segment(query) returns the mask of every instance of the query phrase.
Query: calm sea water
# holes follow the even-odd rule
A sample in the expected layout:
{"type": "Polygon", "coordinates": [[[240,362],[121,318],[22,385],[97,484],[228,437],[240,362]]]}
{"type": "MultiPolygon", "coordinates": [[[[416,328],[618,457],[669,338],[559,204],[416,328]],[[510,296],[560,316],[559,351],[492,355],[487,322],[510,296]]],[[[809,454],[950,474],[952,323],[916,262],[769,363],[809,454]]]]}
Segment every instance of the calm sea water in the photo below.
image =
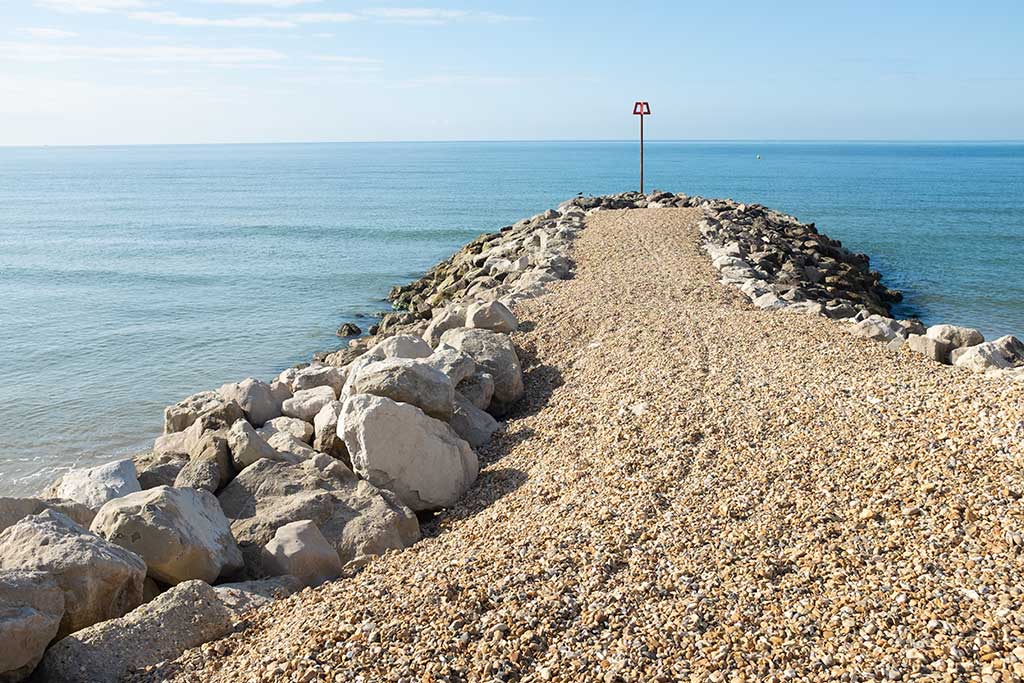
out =
{"type": "MultiPolygon", "coordinates": [[[[67,466],[97,463],[147,447],[161,430],[163,407],[190,393],[249,376],[266,377],[337,343],[335,328],[346,319],[366,326],[391,285],[412,278],[470,238],[552,206],[578,192],[601,194],[631,189],[635,184],[636,146],[626,143],[353,144],[0,149],[0,488],[0,494],[37,490],[67,466]]],[[[927,323],[954,322],[977,326],[988,335],[1024,332],[1024,144],[650,143],[647,149],[647,187],[763,203],[811,221],[852,248],[870,253],[889,284],[906,292],[903,314],[918,313],[927,323]]]]}

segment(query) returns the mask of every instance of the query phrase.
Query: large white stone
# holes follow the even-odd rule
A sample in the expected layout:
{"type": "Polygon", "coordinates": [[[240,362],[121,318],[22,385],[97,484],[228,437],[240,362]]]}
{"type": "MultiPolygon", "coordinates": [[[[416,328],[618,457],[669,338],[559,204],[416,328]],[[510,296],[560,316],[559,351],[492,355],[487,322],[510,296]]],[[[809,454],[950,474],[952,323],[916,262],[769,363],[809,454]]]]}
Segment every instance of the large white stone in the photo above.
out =
{"type": "Polygon", "coordinates": [[[195,394],[186,398],[174,405],[166,408],[164,412],[165,418],[164,433],[169,434],[185,430],[199,417],[205,415],[213,416],[228,426],[245,415],[238,404],[231,400],[226,399],[213,390],[195,394]]]}
{"type": "Polygon", "coordinates": [[[866,319],[850,327],[850,333],[854,336],[875,341],[884,342],[891,341],[897,337],[906,337],[907,335],[904,329],[897,320],[877,315],[872,315],[866,319]]]}
{"type": "Polygon", "coordinates": [[[441,335],[448,330],[466,326],[466,307],[461,305],[450,305],[444,308],[434,308],[432,319],[423,334],[423,339],[432,347],[437,347],[440,342],[441,335]]]}
{"type": "Polygon", "coordinates": [[[40,667],[40,676],[49,683],[119,683],[129,672],[175,659],[186,650],[223,637],[232,630],[237,612],[225,603],[216,589],[201,581],[196,580],[181,583],[120,618],[100,623],[71,635],[54,644],[46,654],[40,667]]]}
{"type": "Polygon", "coordinates": [[[456,393],[455,408],[449,423],[453,430],[473,448],[477,448],[489,442],[493,434],[499,428],[499,423],[488,413],[476,406],[460,394],[456,393]]]}
{"type": "Polygon", "coordinates": [[[984,336],[977,329],[945,324],[939,324],[927,328],[926,335],[934,339],[945,343],[949,345],[953,348],[958,348],[974,346],[985,342],[984,336]]]}
{"type": "Polygon", "coordinates": [[[227,433],[227,439],[235,469],[240,471],[263,458],[288,460],[289,457],[279,452],[267,443],[252,427],[246,420],[238,420],[227,433]]]}
{"type": "Polygon", "coordinates": [[[85,505],[72,501],[55,499],[0,497],[0,531],[29,516],[38,514],[48,509],[64,514],[80,525],[87,527],[95,516],[95,511],[85,505]]]}
{"type": "Polygon", "coordinates": [[[260,428],[255,431],[268,440],[270,436],[278,432],[285,432],[308,444],[311,443],[314,433],[314,426],[308,422],[295,418],[282,416],[269,421],[260,428]]]}
{"type": "Polygon", "coordinates": [[[525,394],[521,365],[513,344],[507,335],[483,329],[462,328],[445,332],[441,341],[468,354],[476,361],[479,369],[490,374],[494,382],[494,402],[498,403],[497,412],[502,412],[525,394]]]}
{"type": "Polygon", "coordinates": [[[270,575],[291,575],[297,577],[307,586],[314,586],[339,577],[342,571],[342,563],[336,550],[323,535],[315,523],[310,520],[301,520],[284,525],[276,530],[274,537],[265,545],[263,553],[263,567],[270,575]]]}
{"type": "Polygon", "coordinates": [[[407,334],[399,334],[385,339],[374,346],[366,353],[369,355],[380,359],[389,358],[425,358],[432,354],[432,348],[420,337],[407,334]]]}
{"type": "Polygon", "coordinates": [[[454,387],[447,375],[419,360],[400,358],[389,358],[371,364],[361,369],[354,379],[350,389],[351,394],[367,393],[389,398],[397,402],[409,403],[418,407],[429,415],[444,420],[450,419],[454,406],[454,387]]]}
{"type": "Polygon", "coordinates": [[[139,555],[147,563],[149,575],[158,581],[172,585],[196,579],[212,583],[223,575],[231,575],[242,568],[242,556],[216,497],[208,491],[189,488],[173,488],[162,486],[111,501],[100,509],[90,528],[94,533],[139,555]]]}
{"type": "Polygon", "coordinates": [[[110,500],[141,490],[133,461],[125,459],[94,467],[72,470],[66,473],[44,493],[44,497],[72,500],[93,509],[97,509],[110,500]]]}
{"type": "Polygon", "coordinates": [[[62,637],[98,622],[119,617],[141,604],[146,565],[138,555],[93,534],[64,515],[52,510],[46,510],[39,514],[28,517],[0,532],[0,570],[24,570],[41,571],[50,573],[64,592],[65,609],[57,637],[62,637]]]}
{"type": "Polygon", "coordinates": [[[346,380],[346,371],[342,368],[326,365],[315,365],[299,370],[292,382],[293,391],[299,391],[311,389],[322,386],[330,386],[334,391],[335,395],[339,394],[346,380]]]}
{"type": "Polygon", "coordinates": [[[953,364],[975,372],[985,372],[989,370],[1004,369],[1009,369],[1024,363],[1024,343],[1010,334],[992,341],[954,350],[953,355],[953,364]]]}
{"type": "Polygon", "coordinates": [[[328,386],[319,386],[311,389],[296,391],[292,398],[285,401],[282,407],[282,411],[285,416],[296,418],[311,423],[322,407],[338,399],[333,388],[328,386]]]}
{"type": "Polygon", "coordinates": [[[261,460],[239,474],[219,495],[220,505],[231,522],[231,529],[242,550],[248,574],[256,578],[264,575],[262,550],[280,527],[295,521],[312,520],[345,563],[360,557],[382,554],[387,550],[407,547],[419,539],[419,526],[415,516],[392,492],[379,490],[366,481],[361,481],[342,463],[325,455],[296,464],[261,460]]]}
{"type": "Polygon", "coordinates": [[[0,570],[0,675],[0,679],[3,683],[22,681],[30,675],[42,657],[46,648],[56,635],[64,612],[64,593],[53,577],[45,572],[17,570],[0,570]]]}
{"type": "Polygon", "coordinates": [[[223,385],[218,391],[221,396],[238,404],[249,421],[256,426],[262,425],[266,422],[281,415],[281,402],[270,385],[260,380],[252,378],[246,378],[240,382],[223,385]]]}
{"type": "Polygon", "coordinates": [[[459,350],[447,345],[438,343],[433,353],[428,357],[421,360],[420,362],[438,370],[448,376],[453,386],[457,386],[461,382],[471,376],[476,370],[476,363],[471,356],[459,350]]]}
{"type": "Polygon", "coordinates": [[[335,401],[323,407],[314,419],[314,437],[313,446],[316,451],[324,453],[348,462],[347,450],[342,439],[338,434],[337,426],[343,405],[341,401],[335,401]]]}
{"type": "Polygon", "coordinates": [[[445,423],[428,416],[415,406],[368,394],[359,394],[347,400],[342,412],[343,437],[355,471],[376,486],[394,491],[404,503],[414,510],[435,510],[453,505],[475,481],[479,470],[478,458],[466,441],[462,439],[445,423]]]}
{"type": "Polygon", "coordinates": [[[498,301],[489,301],[481,303],[474,303],[469,306],[466,313],[466,327],[486,329],[503,333],[510,333],[518,330],[518,322],[514,314],[502,303],[498,301]]]}

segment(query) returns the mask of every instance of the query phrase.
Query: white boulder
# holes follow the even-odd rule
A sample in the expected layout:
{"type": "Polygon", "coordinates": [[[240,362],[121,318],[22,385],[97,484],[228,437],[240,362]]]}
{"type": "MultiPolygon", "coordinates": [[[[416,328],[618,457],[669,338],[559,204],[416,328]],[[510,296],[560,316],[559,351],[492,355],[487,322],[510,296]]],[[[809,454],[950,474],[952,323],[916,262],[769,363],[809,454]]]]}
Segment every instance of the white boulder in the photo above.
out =
{"type": "Polygon", "coordinates": [[[44,497],[72,500],[93,509],[97,509],[110,500],[141,490],[133,460],[125,459],[89,468],[77,469],[67,472],[44,493],[44,497]]]}
{"type": "Polygon", "coordinates": [[[490,301],[481,303],[474,303],[469,306],[466,313],[466,327],[486,329],[503,333],[510,333],[518,330],[518,322],[514,314],[500,301],[490,301]]]}
{"type": "Polygon", "coordinates": [[[195,579],[212,583],[222,576],[232,574],[242,568],[242,556],[216,497],[208,491],[189,488],[173,488],[162,486],[111,501],[100,509],[90,528],[94,533],[139,555],[147,563],[149,575],[161,582],[172,585],[195,579]]]}
{"type": "Polygon", "coordinates": [[[293,391],[301,391],[323,386],[328,386],[332,388],[336,396],[341,391],[346,379],[346,371],[342,368],[326,365],[314,365],[302,369],[297,372],[292,382],[293,391]]]}
{"type": "Polygon", "coordinates": [[[300,520],[279,527],[274,536],[265,546],[263,552],[263,567],[270,575],[291,575],[297,577],[307,586],[314,586],[339,577],[343,568],[338,553],[323,535],[315,523],[310,520],[300,520]]]}
{"type": "Polygon", "coordinates": [[[266,439],[278,432],[285,432],[308,444],[311,443],[314,433],[314,426],[308,422],[295,418],[282,416],[269,421],[256,431],[266,439]]]}
{"type": "Polygon", "coordinates": [[[488,330],[469,328],[462,328],[445,332],[442,336],[442,342],[466,353],[474,359],[479,369],[492,375],[494,383],[494,402],[499,404],[496,408],[498,412],[502,412],[524,395],[525,391],[521,366],[514,346],[507,335],[488,330]]]}
{"type": "Polygon", "coordinates": [[[238,420],[227,433],[227,439],[235,469],[240,471],[259,460],[264,458],[273,459],[289,459],[267,443],[252,427],[246,420],[238,420]]]}
{"type": "Polygon", "coordinates": [[[292,398],[285,401],[282,407],[282,411],[285,416],[295,418],[311,423],[319,411],[330,402],[337,400],[337,396],[333,388],[329,386],[320,386],[310,389],[296,391],[292,398]]]}
{"type": "Polygon", "coordinates": [[[417,406],[427,414],[442,420],[450,419],[454,406],[454,386],[446,374],[418,360],[401,358],[389,358],[371,364],[363,368],[354,379],[350,389],[350,394],[370,394],[386,397],[398,402],[408,403],[417,406]]]}
{"type": "Polygon", "coordinates": [[[236,402],[244,413],[246,418],[254,425],[258,426],[281,415],[281,406],[282,402],[268,383],[249,377],[237,383],[225,384],[218,390],[219,394],[227,400],[236,402]]]}
{"type": "Polygon", "coordinates": [[[403,502],[414,510],[435,510],[453,505],[475,481],[479,470],[477,457],[467,442],[459,437],[448,424],[428,416],[415,406],[368,394],[359,394],[347,400],[342,413],[343,437],[355,471],[376,486],[394,491],[403,502]]]}
{"type": "Polygon", "coordinates": [[[992,341],[954,350],[953,355],[953,364],[975,372],[985,372],[989,370],[1010,369],[1024,363],[1024,343],[1010,334],[992,341]]]}
{"type": "Polygon", "coordinates": [[[931,338],[945,343],[949,345],[953,348],[958,348],[974,346],[985,342],[984,336],[977,329],[945,324],[939,324],[927,328],[926,335],[931,338]]]}

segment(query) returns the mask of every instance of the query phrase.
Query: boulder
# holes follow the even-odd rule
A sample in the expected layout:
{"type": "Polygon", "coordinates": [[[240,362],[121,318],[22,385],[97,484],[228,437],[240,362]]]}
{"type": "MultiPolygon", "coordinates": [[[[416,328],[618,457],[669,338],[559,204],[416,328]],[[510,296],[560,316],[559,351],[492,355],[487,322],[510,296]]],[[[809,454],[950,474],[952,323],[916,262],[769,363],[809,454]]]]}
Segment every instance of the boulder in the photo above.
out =
{"type": "Polygon", "coordinates": [[[338,435],[337,426],[343,403],[338,400],[323,407],[314,419],[315,436],[313,443],[314,450],[330,455],[343,461],[349,463],[348,453],[343,441],[338,435]]]}
{"type": "MultiPolygon", "coordinates": [[[[142,490],[153,488],[160,485],[173,485],[178,474],[189,460],[183,454],[187,451],[158,453],[155,451],[149,451],[135,455],[132,459],[134,463],[138,481],[142,490]]],[[[183,431],[171,436],[184,435],[183,431]]]]}
{"type": "Polygon", "coordinates": [[[448,330],[466,326],[466,306],[452,305],[444,308],[435,308],[433,318],[423,334],[423,338],[430,347],[437,347],[440,342],[441,335],[448,330]]]}
{"type": "Polygon", "coordinates": [[[427,415],[416,406],[369,394],[359,394],[347,400],[343,408],[340,423],[343,427],[343,437],[355,470],[359,475],[378,487],[394,491],[403,502],[414,510],[436,510],[453,505],[475,481],[479,470],[477,457],[467,442],[458,436],[449,425],[427,415]]]}
{"type": "Polygon", "coordinates": [[[4,643],[0,651],[0,681],[13,683],[26,679],[33,671],[43,656],[45,649],[57,634],[64,611],[64,592],[51,575],[45,572],[18,570],[0,570],[0,642],[4,643]]]}
{"type": "Polygon", "coordinates": [[[513,344],[507,335],[488,330],[469,328],[446,331],[442,337],[442,342],[466,353],[474,359],[480,369],[492,375],[494,383],[494,393],[493,402],[499,404],[493,408],[501,414],[513,403],[522,397],[525,392],[520,362],[513,344]]]}
{"type": "Polygon", "coordinates": [[[492,401],[494,393],[494,378],[489,372],[477,371],[461,382],[456,387],[456,391],[472,404],[482,410],[487,410],[492,401]]]}
{"type": "Polygon", "coordinates": [[[935,361],[946,364],[950,364],[950,353],[954,347],[949,343],[930,336],[917,334],[911,334],[907,339],[907,343],[910,349],[935,361]]]}
{"type": "Polygon", "coordinates": [[[235,614],[242,614],[251,610],[265,606],[277,600],[283,599],[301,590],[305,586],[299,579],[293,576],[288,575],[263,579],[221,584],[215,587],[219,599],[235,614]]]}
{"type": "Polygon", "coordinates": [[[282,404],[286,400],[292,397],[293,393],[290,384],[284,382],[275,378],[270,384],[271,391],[274,398],[275,402],[282,404]]]}
{"type": "Polygon", "coordinates": [[[328,386],[321,386],[310,389],[296,391],[292,397],[284,402],[282,410],[285,416],[299,419],[311,423],[315,416],[324,405],[337,400],[337,396],[333,388],[328,386]]]}
{"type": "Polygon", "coordinates": [[[197,445],[187,464],[182,468],[172,485],[177,488],[190,488],[201,489],[215,493],[228,483],[234,475],[230,449],[226,437],[217,433],[207,432],[197,445]]]}
{"type": "Polygon", "coordinates": [[[453,430],[474,449],[490,441],[493,434],[498,428],[499,424],[490,414],[479,408],[457,393],[455,400],[455,408],[449,423],[453,430]]]}
{"type": "Polygon", "coordinates": [[[283,401],[279,400],[271,386],[263,381],[249,377],[237,383],[225,384],[217,392],[226,400],[235,402],[242,410],[249,422],[256,426],[262,425],[266,422],[281,415],[281,406],[283,401]]]}
{"type": "Polygon", "coordinates": [[[280,453],[289,454],[298,460],[303,460],[314,456],[316,453],[307,443],[297,438],[290,433],[286,432],[276,432],[267,439],[268,444],[280,453]]]}
{"type": "Polygon", "coordinates": [[[293,391],[302,391],[328,385],[333,389],[336,397],[344,385],[346,378],[346,371],[342,368],[326,365],[316,365],[299,370],[292,382],[293,391]]]}
{"type": "Polygon", "coordinates": [[[91,527],[94,533],[135,553],[145,560],[150,576],[158,581],[172,585],[195,579],[212,583],[222,576],[233,574],[242,568],[241,553],[230,531],[229,523],[220,508],[217,498],[207,491],[188,488],[160,487],[137,493],[109,502],[100,509],[91,527]]]}
{"type": "Polygon", "coordinates": [[[950,345],[951,348],[960,348],[974,346],[983,343],[985,340],[983,335],[976,329],[945,324],[940,324],[929,327],[926,332],[927,336],[950,345]]]}
{"type": "Polygon", "coordinates": [[[447,375],[421,361],[402,358],[389,358],[371,364],[362,369],[355,378],[350,388],[350,394],[370,394],[386,397],[398,402],[407,403],[417,406],[427,414],[442,420],[450,419],[454,405],[454,387],[447,375]]]}
{"type": "Polygon", "coordinates": [[[186,650],[220,638],[232,631],[235,613],[221,600],[217,590],[200,580],[182,583],[156,597],[150,602],[117,619],[97,624],[67,637],[54,644],[46,654],[40,666],[42,679],[51,683],[118,683],[132,671],[175,659],[186,650]]]}
{"type": "Polygon", "coordinates": [[[261,460],[240,473],[219,495],[221,506],[230,521],[233,534],[242,548],[248,575],[255,577],[264,576],[262,549],[281,527],[294,521],[309,520],[316,525],[344,563],[361,556],[378,555],[388,550],[407,547],[419,539],[419,526],[415,515],[390,492],[382,491],[359,479],[337,460],[322,455],[298,464],[261,460]]]}
{"type": "Polygon", "coordinates": [[[92,509],[97,509],[110,500],[141,490],[133,461],[125,459],[89,468],[77,469],[67,472],[44,492],[43,497],[65,499],[80,503],[92,509]]]}
{"type": "Polygon", "coordinates": [[[165,418],[164,433],[169,434],[186,430],[199,417],[203,415],[210,415],[229,425],[244,417],[242,408],[232,400],[227,400],[216,392],[206,391],[188,397],[172,406],[167,407],[164,414],[165,418]]]}
{"type": "Polygon", "coordinates": [[[146,565],[138,555],[96,536],[61,513],[47,510],[24,519],[0,533],[0,569],[43,571],[51,574],[64,593],[65,602],[64,613],[57,634],[59,638],[99,622],[119,617],[141,604],[146,565]]]}
{"type": "Polygon", "coordinates": [[[48,509],[64,514],[78,524],[87,527],[95,516],[95,511],[84,505],[70,500],[8,497],[0,497],[0,532],[27,517],[38,514],[48,509]]]}
{"type": "Polygon", "coordinates": [[[450,379],[453,386],[457,386],[461,382],[471,376],[476,370],[476,362],[467,354],[450,346],[439,343],[431,355],[420,362],[442,372],[450,379]]]}
{"type": "Polygon", "coordinates": [[[272,538],[263,549],[263,568],[271,575],[291,575],[296,577],[307,586],[314,586],[339,577],[342,571],[342,563],[337,552],[320,531],[316,524],[309,520],[301,520],[279,527],[272,538]]]}
{"type": "Polygon", "coordinates": [[[466,311],[466,321],[465,326],[469,328],[480,328],[502,333],[510,333],[518,330],[518,322],[515,316],[505,305],[498,301],[487,301],[489,302],[471,304],[466,311]]]}
{"type": "Polygon", "coordinates": [[[280,453],[271,446],[244,420],[238,420],[228,432],[227,439],[234,467],[238,472],[261,459],[288,460],[293,458],[280,453]]]}
{"type": "Polygon", "coordinates": [[[314,426],[306,421],[291,417],[279,417],[269,421],[262,427],[256,431],[267,440],[272,435],[279,432],[285,432],[308,444],[311,443],[314,433],[314,426]]]}
{"type": "Polygon", "coordinates": [[[983,372],[996,369],[1009,369],[1024,363],[1024,343],[1010,334],[995,340],[964,348],[960,348],[953,351],[953,364],[977,372],[983,372]]]}
{"type": "Polygon", "coordinates": [[[854,336],[875,341],[884,342],[890,341],[898,336],[907,337],[903,326],[896,320],[877,315],[873,315],[857,323],[850,328],[850,333],[854,336]]]}
{"type": "Polygon", "coordinates": [[[424,358],[430,356],[432,352],[430,345],[420,337],[407,334],[398,334],[383,340],[372,347],[366,354],[378,359],[393,358],[424,358]]]}
{"type": "Polygon", "coordinates": [[[185,431],[173,432],[175,433],[161,435],[155,439],[153,447],[153,453],[158,456],[167,455],[176,455],[184,459],[184,455],[188,453],[188,449],[186,445],[187,435],[185,431]]]}
{"type": "Polygon", "coordinates": [[[362,333],[362,329],[358,326],[350,322],[346,322],[341,325],[336,332],[336,335],[340,337],[352,337],[360,335],[362,333]]]}

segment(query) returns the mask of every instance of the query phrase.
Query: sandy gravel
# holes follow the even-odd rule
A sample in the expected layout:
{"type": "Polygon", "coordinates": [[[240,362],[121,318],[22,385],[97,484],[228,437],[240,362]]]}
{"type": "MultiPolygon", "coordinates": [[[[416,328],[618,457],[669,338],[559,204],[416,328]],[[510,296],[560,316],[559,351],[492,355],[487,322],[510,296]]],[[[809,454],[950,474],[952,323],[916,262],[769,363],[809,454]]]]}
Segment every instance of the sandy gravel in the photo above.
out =
{"type": "Polygon", "coordinates": [[[445,681],[906,680],[925,677],[948,680],[1016,681],[1024,678],[1024,383],[991,380],[851,337],[842,325],[818,318],[757,311],[720,283],[697,245],[698,209],[657,209],[595,213],[576,248],[578,276],[517,309],[528,330],[516,335],[528,366],[528,407],[482,455],[486,468],[464,504],[440,517],[417,547],[379,560],[356,577],[307,591],[254,615],[250,629],[153,673],[153,681],[445,681]]]}

